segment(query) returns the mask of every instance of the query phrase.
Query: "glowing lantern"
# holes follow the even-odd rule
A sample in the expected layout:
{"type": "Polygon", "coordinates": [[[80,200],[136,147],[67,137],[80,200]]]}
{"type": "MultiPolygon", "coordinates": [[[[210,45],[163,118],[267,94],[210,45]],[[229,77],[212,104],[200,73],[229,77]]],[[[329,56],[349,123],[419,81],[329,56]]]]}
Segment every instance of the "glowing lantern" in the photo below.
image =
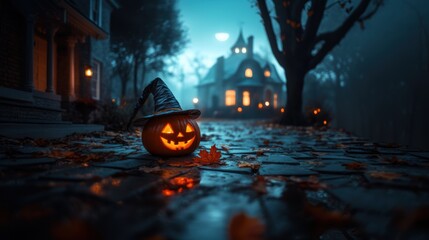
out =
{"type": "Polygon", "coordinates": [[[328,121],[327,123],[327,120],[324,120],[323,123],[325,125],[327,125],[328,121]]]}
{"type": "Polygon", "coordinates": [[[267,108],[270,104],[270,102],[269,101],[265,101],[265,105],[267,108]]]}
{"type": "Polygon", "coordinates": [[[166,156],[182,156],[192,153],[199,145],[201,137],[198,125],[195,119],[199,117],[200,111],[196,109],[186,110],[182,110],[176,99],[164,82],[160,78],[156,78],[145,88],[135,107],[133,115],[128,124],[128,128],[141,107],[147,99],[149,94],[153,94],[154,98],[155,110],[153,114],[145,116],[134,121],[134,126],[139,126],[143,127],[142,136],[142,142],[147,151],[153,155],[166,156]]]}
{"type": "Polygon", "coordinates": [[[282,107],[280,111],[282,112],[280,113],[282,113],[286,112],[285,111],[284,107],[283,109],[282,107]]]}
{"type": "Polygon", "coordinates": [[[237,110],[238,112],[242,112],[243,108],[242,110],[242,107],[238,107],[237,110]]]}
{"type": "Polygon", "coordinates": [[[258,106],[259,109],[262,109],[263,108],[263,104],[261,103],[259,103],[258,106]]]}
{"type": "Polygon", "coordinates": [[[93,76],[93,71],[91,67],[90,66],[86,66],[84,70],[84,73],[85,77],[90,78],[93,76]]]}

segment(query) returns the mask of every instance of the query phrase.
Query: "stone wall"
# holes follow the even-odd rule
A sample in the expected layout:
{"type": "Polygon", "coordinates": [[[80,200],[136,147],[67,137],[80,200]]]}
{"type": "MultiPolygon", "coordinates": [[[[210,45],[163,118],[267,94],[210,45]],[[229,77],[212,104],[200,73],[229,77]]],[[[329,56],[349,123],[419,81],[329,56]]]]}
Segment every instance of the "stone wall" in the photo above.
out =
{"type": "Polygon", "coordinates": [[[0,1],[0,86],[17,89],[21,88],[24,80],[24,60],[25,55],[24,51],[25,29],[25,21],[23,16],[13,7],[9,1],[0,1]]]}

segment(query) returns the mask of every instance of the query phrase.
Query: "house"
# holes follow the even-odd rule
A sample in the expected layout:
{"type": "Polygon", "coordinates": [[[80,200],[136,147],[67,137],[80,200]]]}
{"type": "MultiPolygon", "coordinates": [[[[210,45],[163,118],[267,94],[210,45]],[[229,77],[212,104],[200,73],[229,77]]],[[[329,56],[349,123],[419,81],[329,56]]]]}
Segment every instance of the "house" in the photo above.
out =
{"type": "MultiPolygon", "coordinates": [[[[90,99],[97,101],[108,101],[110,97],[110,85],[109,81],[111,70],[109,59],[109,37],[110,17],[112,10],[119,7],[115,0],[1,0],[0,5],[0,124],[0,135],[8,135],[9,124],[23,123],[18,128],[35,124],[50,124],[49,128],[59,123],[64,129],[63,113],[67,110],[71,103],[77,100],[90,99]]],[[[100,130],[100,126],[80,126],[74,129],[96,129],[100,130]]]]}
{"type": "Polygon", "coordinates": [[[253,117],[266,116],[276,114],[282,112],[282,104],[285,102],[284,97],[284,83],[278,74],[274,65],[261,57],[253,51],[253,46],[254,36],[249,36],[245,42],[241,29],[238,38],[230,49],[230,55],[226,58],[222,56],[218,58],[216,63],[210,68],[206,76],[201,80],[197,86],[198,96],[198,102],[197,106],[202,112],[204,116],[223,117],[253,117]]]}

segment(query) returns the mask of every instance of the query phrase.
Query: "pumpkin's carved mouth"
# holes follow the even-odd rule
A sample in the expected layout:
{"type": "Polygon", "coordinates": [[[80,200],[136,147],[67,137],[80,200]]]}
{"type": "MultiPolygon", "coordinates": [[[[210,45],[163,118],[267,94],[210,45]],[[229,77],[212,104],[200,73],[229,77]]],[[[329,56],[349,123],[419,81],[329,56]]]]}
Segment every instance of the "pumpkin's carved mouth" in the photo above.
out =
{"type": "Polygon", "coordinates": [[[188,149],[191,146],[195,139],[195,137],[194,135],[191,139],[184,141],[174,141],[166,139],[167,138],[160,137],[165,147],[166,147],[171,150],[175,151],[188,149]]]}

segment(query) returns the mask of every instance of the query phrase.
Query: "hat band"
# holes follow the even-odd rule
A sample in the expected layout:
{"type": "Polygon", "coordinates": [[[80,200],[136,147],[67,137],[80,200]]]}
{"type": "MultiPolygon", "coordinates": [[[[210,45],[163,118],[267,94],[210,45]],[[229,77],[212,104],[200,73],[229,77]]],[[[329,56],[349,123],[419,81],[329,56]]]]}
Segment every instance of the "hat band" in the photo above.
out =
{"type": "Polygon", "coordinates": [[[157,114],[170,111],[182,111],[182,109],[180,108],[167,108],[169,109],[164,109],[156,112],[153,114],[157,114]]]}

